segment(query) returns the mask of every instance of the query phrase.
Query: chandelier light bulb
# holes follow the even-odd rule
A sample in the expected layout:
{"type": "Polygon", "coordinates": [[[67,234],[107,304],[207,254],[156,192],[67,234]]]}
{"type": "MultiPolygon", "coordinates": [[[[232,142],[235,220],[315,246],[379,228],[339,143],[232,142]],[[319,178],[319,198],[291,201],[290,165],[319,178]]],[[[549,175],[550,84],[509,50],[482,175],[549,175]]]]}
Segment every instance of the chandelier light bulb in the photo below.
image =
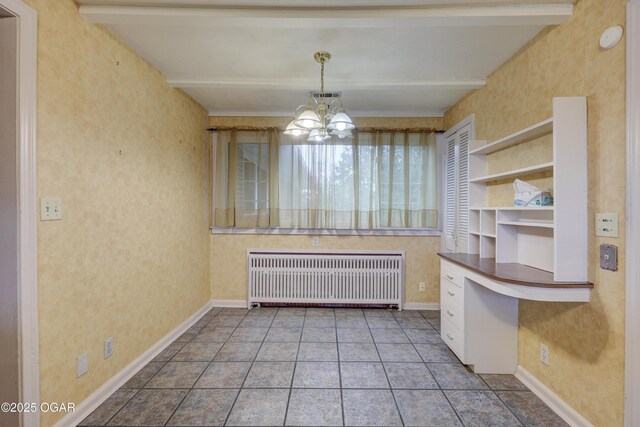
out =
{"type": "Polygon", "coordinates": [[[346,129],[346,124],[342,122],[340,122],[336,124],[336,130],[341,131],[342,131],[346,129]]]}

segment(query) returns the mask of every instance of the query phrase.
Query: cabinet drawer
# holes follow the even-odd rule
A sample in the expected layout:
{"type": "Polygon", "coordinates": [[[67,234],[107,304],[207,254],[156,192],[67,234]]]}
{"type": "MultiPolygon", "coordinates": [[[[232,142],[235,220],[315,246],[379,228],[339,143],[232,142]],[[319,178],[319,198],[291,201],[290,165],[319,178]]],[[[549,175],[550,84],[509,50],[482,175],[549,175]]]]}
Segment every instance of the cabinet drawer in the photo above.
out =
{"type": "Polygon", "coordinates": [[[464,300],[463,287],[459,287],[446,279],[441,279],[441,304],[443,305],[454,304],[462,306],[464,305],[464,300]]]}
{"type": "Polygon", "coordinates": [[[459,330],[461,332],[465,332],[464,314],[463,306],[455,304],[441,304],[441,321],[442,319],[446,320],[459,330]]]}
{"type": "Polygon", "coordinates": [[[441,261],[441,275],[442,279],[448,280],[458,286],[462,287],[464,283],[464,276],[461,271],[451,264],[444,261],[441,261]]]}
{"type": "Polygon", "coordinates": [[[464,334],[458,330],[455,326],[444,317],[441,321],[441,327],[442,339],[448,346],[458,357],[465,364],[465,351],[464,334]]]}

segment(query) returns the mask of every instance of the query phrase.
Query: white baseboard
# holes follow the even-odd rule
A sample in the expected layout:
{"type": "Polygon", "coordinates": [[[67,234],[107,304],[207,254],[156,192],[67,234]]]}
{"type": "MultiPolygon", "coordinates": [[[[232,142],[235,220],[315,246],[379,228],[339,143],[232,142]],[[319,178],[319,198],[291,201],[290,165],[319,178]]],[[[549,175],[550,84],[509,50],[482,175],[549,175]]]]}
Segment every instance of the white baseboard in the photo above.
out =
{"type": "MultiPolygon", "coordinates": [[[[212,307],[238,308],[247,308],[247,304],[246,300],[212,300],[212,307]]],[[[408,302],[403,304],[403,309],[408,310],[440,310],[440,303],[424,303],[408,302]]]]}
{"type": "Polygon", "coordinates": [[[425,303],[409,302],[405,302],[403,308],[406,310],[440,310],[440,304],[436,302],[425,303]]]}
{"type": "Polygon", "coordinates": [[[245,300],[211,300],[211,301],[213,307],[236,308],[247,308],[247,301],[245,300]]]}
{"type": "Polygon", "coordinates": [[[565,402],[555,393],[519,364],[516,368],[515,376],[535,394],[542,400],[567,423],[574,427],[594,427],[591,423],[574,409],[565,402]]]}
{"type": "Polygon", "coordinates": [[[152,346],[129,364],[121,371],[110,379],[79,404],[75,406],[75,411],[69,413],[55,424],[54,427],[70,427],[75,426],[90,414],[101,404],[132,377],[143,367],[154,358],[169,344],[179,337],[213,307],[212,302],[208,301],[204,306],[152,346]]]}

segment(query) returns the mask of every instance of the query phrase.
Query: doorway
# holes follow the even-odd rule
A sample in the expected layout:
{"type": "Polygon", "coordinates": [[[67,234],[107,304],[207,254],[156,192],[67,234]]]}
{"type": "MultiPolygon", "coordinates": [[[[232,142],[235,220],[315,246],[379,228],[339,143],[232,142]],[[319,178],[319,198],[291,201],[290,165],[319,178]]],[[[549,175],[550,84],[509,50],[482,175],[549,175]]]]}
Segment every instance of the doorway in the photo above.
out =
{"type": "MultiPolygon", "coordinates": [[[[0,402],[33,403],[39,406],[39,365],[38,361],[36,221],[37,216],[35,146],[36,112],[36,52],[37,18],[35,12],[19,0],[0,0],[0,379],[0,402]]],[[[11,426],[39,426],[39,412],[26,413],[3,411],[0,415],[0,427],[11,426]]]]}
{"type": "MultiPolygon", "coordinates": [[[[17,42],[18,18],[9,14],[6,10],[0,7],[0,375],[3,379],[0,383],[0,402],[20,402],[19,318],[18,235],[18,183],[17,166],[18,144],[17,113],[18,108],[17,89],[17,42]]],[[[0,421],[0,427],[19,425],[18,413],[4,413],[0,421]]]]}

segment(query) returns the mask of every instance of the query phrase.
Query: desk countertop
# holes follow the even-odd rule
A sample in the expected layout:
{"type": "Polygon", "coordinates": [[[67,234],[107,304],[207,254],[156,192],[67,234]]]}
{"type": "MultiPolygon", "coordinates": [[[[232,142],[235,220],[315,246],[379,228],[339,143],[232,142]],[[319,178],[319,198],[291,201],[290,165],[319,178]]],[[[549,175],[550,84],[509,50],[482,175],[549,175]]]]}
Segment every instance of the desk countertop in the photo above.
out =
{"type": "Polygon", "coordinates": [[[554,281],[553,273],[516,263],[496,263],[494,258],[481,258],[477,255],[458,253],[437,253],[440,257],[452,263],[468,269],[494,280],[517,285],[546,288],[563,288],[570,289],[583,288],[592,289],[594,285],[589,282],[558,282],[554,281]]]}

